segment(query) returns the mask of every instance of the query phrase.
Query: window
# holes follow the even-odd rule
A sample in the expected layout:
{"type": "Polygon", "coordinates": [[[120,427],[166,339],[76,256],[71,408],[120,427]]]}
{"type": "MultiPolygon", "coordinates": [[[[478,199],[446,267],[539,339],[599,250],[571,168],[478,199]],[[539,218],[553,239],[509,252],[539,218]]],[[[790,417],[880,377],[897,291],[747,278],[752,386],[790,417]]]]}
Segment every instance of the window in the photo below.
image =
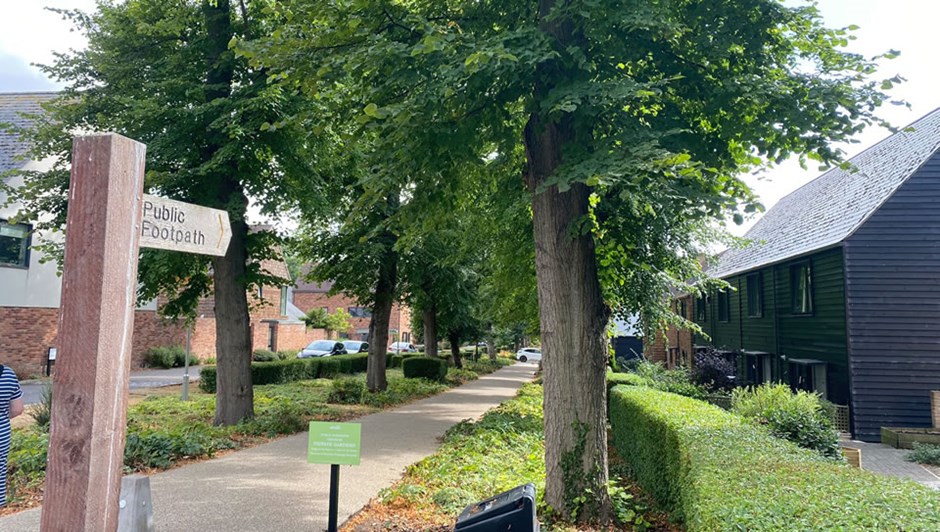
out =
{"type": "Polygon", "coordinates": [[[795,314],[810,314],[813,312],[812,289],[812,273],[810,263],[801,263],[790,267],[791,295],[791,311],[795,314]]]}
{"type": "Polygon", "coordinates": [[[728,290],[723,290],[718,292],[718,320],[721,322],[730,322],[730,294],[728,290]]]}
{"type": "Polygon", "coordinates": [[[687,310],[687,304],[685,299],[680,299],[676,301],[676,306],[675,310],[678,315],[685,319],[689,318],[688,317],[687,310]]]}
{"type": "Polygon", "coordinates": [[[347,310],[351,317],[356,318],[371,318],[371,311],[365,308],[361,307],[349,307],[347,310]]]}
{"type": "Polygon", "coordinates": [[[11,224],[4,220],[0,220],[0,266],[5,266],[23,268],[28,268],[29,262],[29,253],[31,226],[24,224],[11,224]]]}
{"type": "Polygon", "coordinates": [[[752,318],[758,318],[762,317],[762,310],[763,302],[761,277],[761,273],[754,273],[746,276],[747,306],[747,317],[752,318]]]}
{"type": "Polygon", "coordinates": [[[696,321],[701,322],[705,322],[707,318],[707,310],[708,298],[704,295],[698,297],[695,302],[696,321]]]}
{"type": "Polygon", "coordinates": [[[280,287],[280,315],[283,316],[287,315],[288,292],[288,288],[285,286],[280,287]]]}

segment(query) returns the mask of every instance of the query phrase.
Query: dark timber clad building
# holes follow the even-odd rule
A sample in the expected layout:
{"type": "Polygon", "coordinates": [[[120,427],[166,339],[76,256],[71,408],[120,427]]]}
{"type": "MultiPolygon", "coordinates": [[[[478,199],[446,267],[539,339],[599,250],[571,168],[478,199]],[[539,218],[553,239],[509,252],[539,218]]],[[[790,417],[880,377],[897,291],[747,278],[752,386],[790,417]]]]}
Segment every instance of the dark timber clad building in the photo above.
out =
{"type": "MultiPolygon", "coordinates": [[[[707,344],[736,353],[743,378],[749,382],[788,381],[793,387],[817,391],[834,403],[849,406],[854,437],[876,442],[881,426],[925,427],[931,425],[929,391],[940,389],[940,140],[940,108],[896,134],[851,159],[852,169],[833,169],[782,199],[745,236],[754,243],[742,249],[731,249],[722,254],[713,274],[729,282],[736,289],[680,304],[711,338],[695,338],[695,344],[707,344]]],[[[689,356],[685,353],[674,353],[674,360],[689,356]]]]}

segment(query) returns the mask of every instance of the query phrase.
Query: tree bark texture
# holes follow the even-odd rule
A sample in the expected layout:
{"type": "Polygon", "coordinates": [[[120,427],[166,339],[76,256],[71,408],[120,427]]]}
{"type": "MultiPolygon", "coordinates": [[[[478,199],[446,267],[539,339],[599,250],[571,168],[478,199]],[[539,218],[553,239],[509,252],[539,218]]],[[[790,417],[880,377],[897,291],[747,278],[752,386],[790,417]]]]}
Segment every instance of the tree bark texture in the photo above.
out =
{"type": "Polygon", "coordinates": [[[462,361],[460,351],[460,337],[459,333],[455,331],[451,331],[448,336],[450,344],[451,350],[451,354],[455,368],[462,369],[462,361]]]}
{"type": "MultiPolygon", "coordinates": [[[[367,387],[370,392],[384,391],[387,387],[386,365],[389,330],[389,323],[396,290],[398,255],[394,248],[397,238],[387,227],[379,239],[384,246],[384,251],[379,264],[372,317],[369,328],[369,351],[367,373],[367,387]]],[[[390,212],[398,210],[399,201],[396,191],[387,197],[387,205],[390,212]]]]}
{"type": "MultiPolygon", "coordinates": [[[[567,145],[589,140],[590,130],[578,130],[570,113],[555,120],[543,119],[536,111],[531,114],[524,132],[527,163],[527,186],[532,195],[533,223],[543,356],[544,388],[546,483],[545,500],[552,508],[567,515],[577,509],[578,519],[607,522],[612,514],[607,490],[606,386],[605,382],[607,343],[605,329],[610,313],[603,299],[598,277],[593,236],[573,229],[574,224],[588,215],[590,190],[586,185],[573,182],[567,192],[543,185],[562,163],[562,153],[567,145]],[[578,508],[575,498],[588,493],[587,502],[578,508]]],[[[561,50],[582,40],[565,17],[546,18],[559,0],[539,0],[540,28],[554,39],[561,50]]],[[[535,102],[543,101],[555,84],[572,78],[561,63],[554,62],[540,65],[534,90],[535,102]]]]}
{"type": "Polygon", "coordinates": [[[438,357],[437,311],[436,305],[432,299],[425,306],[422,313],[423,315],[424,340],[425,344],[425,355],[434,358],[438,357]]]}
{"type": "Polygon", "coordinates": [[[486,336],[487,350],[488,356],[490,360],[495,361],[497,357],[496,339],[495,337],[494,330],[492,324],[487,331],[486,336]]]}
{"type": "MultiPolygon", "coordinates": [[[[216,424],[231,425],[253,417],[253,392],[251,378],[251,334],[248,301],[244,282],[247,259],[245,214],[248,204],[233,161],[207,177],[207,184],[218,206],[229,212],[232,230],[232,238],[225,256],[213,259],[213,282],[215,302],[217,363],[216,424]]],[[[229,0],[206,1],[202,5],[207,31],[207,72],[205,93],[207,102],[230,97],[234,73],[234,54],[227,48],[233,32],[229,0]]],[[[208,161],[222,148],[227,140],[221,131],[207,130],[206,144],[203,150],[204,159],[208,161]]]]}

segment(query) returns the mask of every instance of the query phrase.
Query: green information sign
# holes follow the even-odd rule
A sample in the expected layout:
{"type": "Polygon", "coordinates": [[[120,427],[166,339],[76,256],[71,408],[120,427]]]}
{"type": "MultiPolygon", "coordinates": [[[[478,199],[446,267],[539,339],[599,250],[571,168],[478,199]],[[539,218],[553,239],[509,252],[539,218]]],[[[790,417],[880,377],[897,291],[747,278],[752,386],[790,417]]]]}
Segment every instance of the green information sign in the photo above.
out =
{"type": "Polygon", "coordinates": [[[323,464],[352,465],[359,465],[360,457],[361,425],[357,423],[340,423],[311,421],[309,429],[308,454],[307,459],[308,463],[323,464]]]}

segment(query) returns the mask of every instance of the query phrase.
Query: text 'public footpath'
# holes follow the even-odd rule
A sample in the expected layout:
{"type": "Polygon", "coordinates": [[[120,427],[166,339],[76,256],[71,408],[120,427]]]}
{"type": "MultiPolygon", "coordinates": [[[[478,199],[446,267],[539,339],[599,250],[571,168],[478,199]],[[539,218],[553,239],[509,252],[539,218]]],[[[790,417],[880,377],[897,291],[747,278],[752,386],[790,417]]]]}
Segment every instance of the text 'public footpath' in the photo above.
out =
{"type": "Polygon", "coordinates": [[[205,245],[205,235],[200,229],[182,229],[175,226],[185,224],[186,213],[175,207],[168,207],[164,205],[155,205],[152,201],[144,200],[143,205],[143,221],[141,227],[141,236],[175,243],[205,245]]]}

